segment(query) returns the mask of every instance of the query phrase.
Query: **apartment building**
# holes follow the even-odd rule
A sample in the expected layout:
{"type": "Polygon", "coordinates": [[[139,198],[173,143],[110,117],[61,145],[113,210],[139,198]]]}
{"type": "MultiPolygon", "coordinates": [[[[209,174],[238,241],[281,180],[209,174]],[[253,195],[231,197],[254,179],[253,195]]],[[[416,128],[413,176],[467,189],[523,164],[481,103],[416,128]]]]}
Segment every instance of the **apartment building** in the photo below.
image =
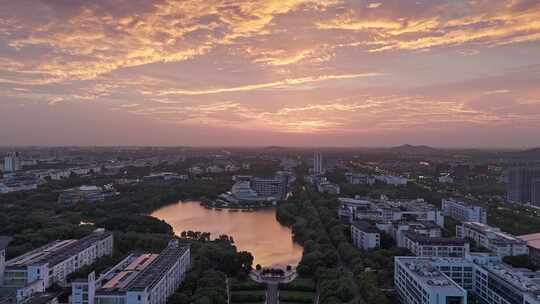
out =
{"type": "Polygon", "coordinates": [[[101,257],[112,254],[113,248],[113,237],[112,233],[102,229],[98,229],[89,235],[78,240],[73,239],[69,240],[55,241],[22,255],[9,260],[5,263],[3,287],[9,287],[18,288],[19,297],[27,297],[34,293],[43,291],[54,283],[64,284],[68,275],[78,270],[83,267],[91,264],[101,257]]]}
{"type": "Polygon", "coordinates": [[[461,222],[477,222],[487,224],[487,213],[485,209],[479,206],[468,205],[464,202],[451,199],[442,199],[442,208],[443,214],[461,222]]]}
{"type": "Polygon", "coordinates": [[[21,156],[19,152],[11,152],[6,156],[4,158],[4,172],[14,172],[22,169],[21,161],[21,156]]]}
{"type": "Polygon", "coordinates": [[[464,257],[468,254],[470,249],[468,241],[461,239],[437,237],[431,237],[411,231],[406,231],[404,234],[404,247],[408,249],[417,256],[424,257],[464,257]]]}
{"type": "Polygon", "coordinates": [[[396,257],[394,265],[394,283],[402,304],[467,304],[467,291],[462,287],[430,263],[430,259],[411,257],[396,257]]]}
{"type": "Polygon", "coordinates": [[[365,221],[356,221],[351,226],[351,236],[353,245],[358,248],[365,250],[376,248],[380,248],[380,230],[377,229],[375,225],[372,224],[365,221]]]}
{"type": "Polygon", "coordinates": [[[540,206],[540,196],[536,196],[536,187],[540,185],[537,181],[540,180],[540,167],[514,167],[508,169],[507,176],[508,176],[507,191],[507,201],[511,203],[524,203],[522,204],[530,203],[536,206],[540,206]]]}
{"type": "Polygon", "coordinates": [[[159,254],[146,253],[142,254],[131,254],[115,266],[96,279],[95,274],[91,273],[86,281],[76,281],[72,283],[72,291],[71,304],[165,304],[168,297],[176,291],[185,278],[186,273],[190,266],[190,247],[181,245],[177,240],[172,240],[164,250],[159,254]]]}
{"type": "Polygon", "coordinates": [[[465,222],[460,225],[456,226],[456,237],[461,238],[470,239],[476,245],[488,249],[500,257],[522,255],[528,254],[527,242],[507,233],[502,232],[499,228],[493,227],[477,222],[465,222]]]}

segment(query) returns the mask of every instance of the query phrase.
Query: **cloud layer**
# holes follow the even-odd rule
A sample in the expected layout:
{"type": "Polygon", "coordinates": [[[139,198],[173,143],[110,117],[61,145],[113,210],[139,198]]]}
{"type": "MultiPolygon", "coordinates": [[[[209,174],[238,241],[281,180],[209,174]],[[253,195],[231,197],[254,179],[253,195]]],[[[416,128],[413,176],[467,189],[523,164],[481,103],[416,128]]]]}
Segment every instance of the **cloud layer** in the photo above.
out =
{"type": "MultiPolygon", "coordinates": [[[[487,146],[540,145],[539,138],[529,136],[540,129],[540,2],[532,0],[469,0],[457,1],[269,0],[253,1],[199,0],[33,1],[0,1],[0,120],[27,119],[44,119],[43,128],[48,131],[39,144],[73,142],[74,134],[95,134],[77,144],[111,144],[132,136],[129,128],[116,128],[105,141],[98,136],[107,130],[97,123],[91,130],[82,122],[65,117],[89,115],[88,120],[117,116],[120,122],[151,126],[156,130],[176,130],[183,135],[159,139],[159,144],[228,144],[227,138],[211,135],[221,132],[242,135],[237,144],[322,144],[345,145],[397,144],[405,141],[444,145],[474,144],[487,146]],[[73,135],[58,133],[55,124],[72,124],[73,135]],[[512,142],[501,142],[499,134],[503,131],[517,134],[512,142]],[[436,138],[446,138],[447,142],[437,142],[436,138]]],[[[0,121],[0,142],[8,144],[34,144],[29,126],[18,130],[3,127],[0,121]]],[[[140,131],[139,144],[155,143],[156,137],[140,131]]]]}

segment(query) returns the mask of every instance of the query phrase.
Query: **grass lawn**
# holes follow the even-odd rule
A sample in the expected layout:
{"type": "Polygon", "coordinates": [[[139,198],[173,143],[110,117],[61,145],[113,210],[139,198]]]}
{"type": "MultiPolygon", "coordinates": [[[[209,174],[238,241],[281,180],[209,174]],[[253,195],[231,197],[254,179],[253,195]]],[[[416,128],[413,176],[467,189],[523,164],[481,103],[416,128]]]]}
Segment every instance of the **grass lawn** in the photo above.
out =
{"type": "Polygon", "coordinates": [[[297,291],[314,292],[316,288],[315,287],[315,283],[312,279],[304,278],[298,278],[293,281],[293,282],[286,284],[280,284],[279,290],[297,291]]]}
{"type": "Polygon", "coordinates": [[[250,280],[240,281],[235,279],[229,280],[230,288],[231,303],[236,304],[262,304],[265,302],[266,294],[266,285],[262,284],[250,280]]]}
{"type": "Polygon", "coordinates": [[[279,298],[280,302],[289,303],[313,303],[315,299],[315,292],[295,291],[288,291],[280,290],[279,294],[279,298]]]}
{"type": "Polygon", "coordinates": [[[266,290],[234,290],[236,291],[231,291],[231,294],[242,295],[264,295],[266,294],[266,290]]]}

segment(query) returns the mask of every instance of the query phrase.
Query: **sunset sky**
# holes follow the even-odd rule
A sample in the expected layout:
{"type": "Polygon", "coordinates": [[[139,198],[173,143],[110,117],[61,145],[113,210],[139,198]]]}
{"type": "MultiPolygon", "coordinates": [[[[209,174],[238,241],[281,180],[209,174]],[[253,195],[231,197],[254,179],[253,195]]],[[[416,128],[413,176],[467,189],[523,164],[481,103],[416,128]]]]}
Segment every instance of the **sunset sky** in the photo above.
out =
{"type": "Polygon", "coordinates": [[[540,147],[540,0],[396,0],[392,1],[334,0],[161,0],[0,0],[0,145],[192,145],[387,146],[407,143],[449,147],[540,147]]]}

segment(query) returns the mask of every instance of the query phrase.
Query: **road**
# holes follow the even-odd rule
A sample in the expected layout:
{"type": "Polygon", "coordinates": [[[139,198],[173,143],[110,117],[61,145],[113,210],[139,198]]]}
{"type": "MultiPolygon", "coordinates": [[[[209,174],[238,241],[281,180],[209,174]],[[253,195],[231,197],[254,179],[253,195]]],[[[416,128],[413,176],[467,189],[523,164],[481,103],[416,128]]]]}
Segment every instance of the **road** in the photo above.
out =
{"type": "Polygon", "coordinates": [[[278,304],[278,284],[276,283],[268,283],[267,286],[267,290],[266,295],[267,299],[266,300],[266,304],[278,304]]]}

